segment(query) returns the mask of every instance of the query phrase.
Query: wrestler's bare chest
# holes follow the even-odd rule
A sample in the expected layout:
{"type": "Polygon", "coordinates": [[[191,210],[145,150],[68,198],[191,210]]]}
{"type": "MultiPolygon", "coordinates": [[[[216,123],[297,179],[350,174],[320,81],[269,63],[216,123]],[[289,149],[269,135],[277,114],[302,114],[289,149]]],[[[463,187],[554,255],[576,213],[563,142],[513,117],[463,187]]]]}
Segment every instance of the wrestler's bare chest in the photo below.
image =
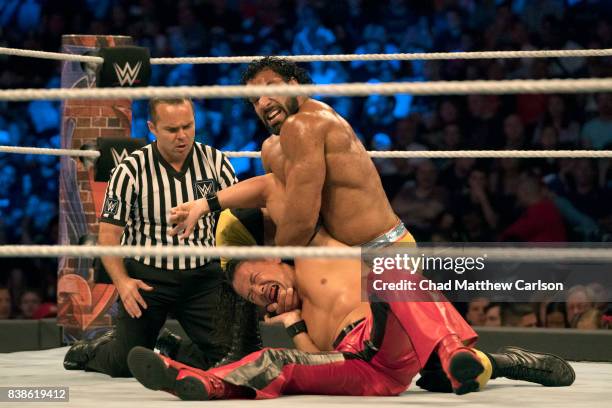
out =
{"type": "Polygon", "coordinates": [[[302,316],[307,323],[310,336],[317,346],[325,350],[331,350],[333,341],[337,336],[340,330],[348,324],[365,316],[369,311],[369,307],[363,308],[360,296],[360,262],[355,260],[330,260],[308,259],[296,259],[295,263],[297,282],[297,286],[302,298],[302,316]]]}

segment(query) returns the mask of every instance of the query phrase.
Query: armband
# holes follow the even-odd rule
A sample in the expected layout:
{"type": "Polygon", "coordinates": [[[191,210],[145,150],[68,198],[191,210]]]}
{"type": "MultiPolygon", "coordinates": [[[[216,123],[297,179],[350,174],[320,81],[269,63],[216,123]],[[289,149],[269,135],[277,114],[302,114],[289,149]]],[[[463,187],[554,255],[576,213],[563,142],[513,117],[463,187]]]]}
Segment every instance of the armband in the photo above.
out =
{"type": "Polygon", "coordinates": [[[213,195],[208,197],[207,196],[206,201],[207,201],[210,213],[221,212],[222,208],[219,202],[218,198],[216,194],[213,195]]]}
{"type": "Polygon", "coordinates": [[[301,320],[287,327],[286,330],[290,338],[292,338],[301,333],[305,333],[307,332],[307,328],[306,324],[304,320],[301,320]]]}

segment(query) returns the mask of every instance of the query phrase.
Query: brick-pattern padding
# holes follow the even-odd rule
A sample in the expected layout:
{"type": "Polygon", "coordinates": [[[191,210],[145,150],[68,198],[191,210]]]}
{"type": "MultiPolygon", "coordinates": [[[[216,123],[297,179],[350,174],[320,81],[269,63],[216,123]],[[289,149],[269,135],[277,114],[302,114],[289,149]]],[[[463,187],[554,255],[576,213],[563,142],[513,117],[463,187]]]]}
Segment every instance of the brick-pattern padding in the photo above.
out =
{"type": "MultiPolygon", "coordinates": [[[[93,282],[92,260],[65,258],[59,265],[58,276],[58,323],[64,327],[65,339],[84,338],[88,330],[111,326],[112,318],[107,312],[117,296],[115,290],[112,296],[100,285],[93,282]],[[79,275],[68,279],[61,278],[73,274],[79,275]]],[[[60,232],[59,243],[75,245],[83,235],[97,236],[99,228],[97,219],[105,183],[93,183],[93,167],[87,167],[81,159],[63,159],[60,171],[60,232]]],[[[95,146],[99,137],[130,137],[132,115],[131,100],[66,100],[63,105],[62,148],[78,149],[87,144],[95,146]]],[[[63,51],[77,54],[103,47],[132,45],[132,38],[121,36],[106,36],[68,35],[63,37],[63,51]]],[[[95,86],[95,78],[78,62],[65,62],[62,71],[62,88],[95,86]]]]}
{"type": "MultiPolygon", "coordinates": [[[[74,120],[75,125],[70,148],[78,149],[85,144],[95,145],[98,137],[130,137],[131,127],[131,100],[102,100],[94,101],[70,100],[65,103],[63,111],[64,120],[68,119],[74,120]],[[90,106],[93,102],[98,106],[90,106]]],[[[92,194],[92,190],[96,187],[92,186],[89,178],[91,169],[86,169],[82,161],[78,161],[78,171],[77,175],[80,197],[90,234],[98,234],[98,224],[97,220],[101,207],[101,202],[94,203],[95,199],[101,200],[100,194],[92,194]]],[[[96,186],[100,189],[106,186],[96,186]]]]}

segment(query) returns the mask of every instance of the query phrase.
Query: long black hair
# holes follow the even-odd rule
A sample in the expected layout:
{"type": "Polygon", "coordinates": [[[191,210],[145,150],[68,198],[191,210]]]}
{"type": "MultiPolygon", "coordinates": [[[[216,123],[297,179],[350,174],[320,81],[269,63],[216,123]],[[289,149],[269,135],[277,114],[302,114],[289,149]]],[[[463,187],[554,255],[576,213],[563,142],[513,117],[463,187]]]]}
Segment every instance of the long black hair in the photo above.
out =
{"type": "Polygon", "coordinates": [[[300,84],[312,84],[312,80],[308,72],[304,69],[300,67],[294,62],[284,58],[269,56],[255,60],[248,64],[248,65],[242,74],[241,83],[244,85],[251,80],[260,72],[266,69],[269,69],[281,76],[285,82],[295,79],[300,84]]]}

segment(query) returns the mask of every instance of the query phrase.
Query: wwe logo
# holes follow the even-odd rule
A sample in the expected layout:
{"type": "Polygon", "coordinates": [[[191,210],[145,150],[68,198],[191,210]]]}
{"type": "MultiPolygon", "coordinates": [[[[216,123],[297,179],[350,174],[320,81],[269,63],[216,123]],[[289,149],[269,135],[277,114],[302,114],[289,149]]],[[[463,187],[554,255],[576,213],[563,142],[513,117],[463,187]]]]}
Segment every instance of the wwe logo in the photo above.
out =
{"type": "Polygon", "coordinates": [[[142,64],[142,62],[138,62],[133,69],[127,61],[122,69],[118,64],[114,62],[113,66],[116,74],[119,80],[120,86],[125,86],[126,83],[131,86],[132,86],[138,75],[142,64]]]}
{"type": "Polygon", "coordinates": [[[111,148],[111,152],[113,159],[115,168],[125,157],[129,156],[128,155],[128,151],[124,148],[120,153],[115,150],[115,148],[111,148]]]}
{"type": "Polygon", "coordinates": [[[202,180],[194,182],[195,194],[197,198],[206,198],[214,194],[216,190],[215,188],[214,181],[210,179],[202,180]]]}
{"type": "Polygon", "coordinates": [[[106,201],[104,211],[104,213],[106,213],[110,215],[116,215],[118,211],[119,204],[119,200],[114,198],[109,198],[106,199],[106,201]]]}

